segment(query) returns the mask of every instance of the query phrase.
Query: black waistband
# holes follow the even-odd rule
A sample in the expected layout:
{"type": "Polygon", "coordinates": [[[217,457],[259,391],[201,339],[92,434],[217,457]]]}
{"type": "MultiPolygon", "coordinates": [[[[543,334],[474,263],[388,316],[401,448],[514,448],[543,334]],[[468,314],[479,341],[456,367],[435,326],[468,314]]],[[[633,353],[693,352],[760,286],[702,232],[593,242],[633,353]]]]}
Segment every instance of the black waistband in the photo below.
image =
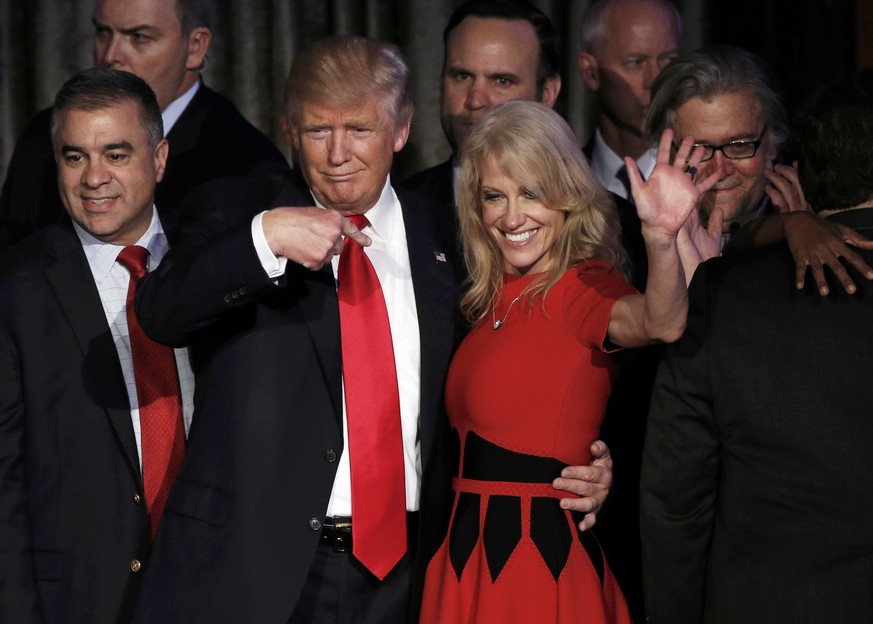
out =
{"type": "Polygon", "coordinates": [[[466,437],[464,449],[463,478],[488,481],[505,481],[525,483],[549,483],[559,476],[566,464],[554,458],[536,456],[519,453],[498,446],[470,431],[466,437]]]}

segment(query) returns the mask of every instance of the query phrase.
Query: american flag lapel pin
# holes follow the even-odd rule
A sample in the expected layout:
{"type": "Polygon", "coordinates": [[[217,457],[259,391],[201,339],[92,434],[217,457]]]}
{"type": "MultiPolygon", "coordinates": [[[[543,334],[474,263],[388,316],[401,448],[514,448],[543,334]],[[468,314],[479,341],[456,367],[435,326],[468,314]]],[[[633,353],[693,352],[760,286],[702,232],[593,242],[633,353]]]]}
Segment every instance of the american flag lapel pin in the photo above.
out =
{"type": "Polygon", "coordinates": [[[447,262],[446,257],[444,252],[436,251],[434,253],[436,262],[445,263],[447,262]]]}

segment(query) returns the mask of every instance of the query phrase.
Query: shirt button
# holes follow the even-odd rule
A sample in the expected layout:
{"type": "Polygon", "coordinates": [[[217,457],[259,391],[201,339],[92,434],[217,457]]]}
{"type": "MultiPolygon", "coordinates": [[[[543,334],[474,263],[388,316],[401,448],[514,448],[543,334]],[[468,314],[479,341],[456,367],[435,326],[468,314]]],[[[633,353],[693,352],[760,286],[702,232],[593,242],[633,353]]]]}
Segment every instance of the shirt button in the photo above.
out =
{"type": "Polygon", "coordinates": [[[143,501],[142,502],[142,497],[140,493],[139,492],[135,492],[133,496],[133,502],[137,505],[141,505],[143,501]]]}
{"type": "Polygon", "coordinates": [[[130,568],[132,572],[136,573],[140,571],[142,567],[142,565],[140,561],[136,559],[133,559],[130,565],[130,568]]]}
{"type": "Polygon", "coordinates": [[[328,450],[325,454],[325,458],[329,463],[333,463],[337,461],[337,454],[336,452],[332,450],[328,450]]]}
{"type": "Polygon", "coordinates": [[[322,525],[321,521],[316,518],[312,518],[309,522],[309,526],[313,531],[317,531],[321,529],[322,525]]]}

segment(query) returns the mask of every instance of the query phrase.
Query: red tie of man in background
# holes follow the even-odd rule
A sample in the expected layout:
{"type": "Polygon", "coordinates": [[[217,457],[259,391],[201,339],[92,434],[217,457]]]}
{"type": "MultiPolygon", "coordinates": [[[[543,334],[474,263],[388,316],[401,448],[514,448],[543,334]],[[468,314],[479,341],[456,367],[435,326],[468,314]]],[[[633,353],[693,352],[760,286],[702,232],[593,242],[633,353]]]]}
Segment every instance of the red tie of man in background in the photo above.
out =
{"type": "MultiPolygon", "coordinates": [[[[393,346],[385,300],[377,274],[360,245],[346,237],[338,268],[338,292],[342,345],[343,374],[345,391],[352,495],[352,544],[354,556],[382,581],[407,551],[406,504],[402,435],[398,389],[393,346]]],[[[349,219],[361,230],[370,224],[364,215],[354,215],[349,219]]]]}

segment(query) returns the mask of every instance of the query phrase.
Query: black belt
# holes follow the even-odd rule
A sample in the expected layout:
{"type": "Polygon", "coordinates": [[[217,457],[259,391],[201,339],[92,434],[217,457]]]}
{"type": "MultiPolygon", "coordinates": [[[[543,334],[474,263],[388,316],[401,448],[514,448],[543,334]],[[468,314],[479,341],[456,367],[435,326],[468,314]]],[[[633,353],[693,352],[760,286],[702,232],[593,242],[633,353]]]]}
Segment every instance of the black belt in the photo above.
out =
{"type": "MultiPolygon", "coordinates": [[[[352,521],[351,517],[345,516],[339,517],[327,517],[324,522],[320,539],[321,544],[329,547],[338,553],[352,552],[352,521]]],[[[407,533],[409,538],[410,548],[414,544],[417,531],[418,512],[406,512],[407,526],[407,533]]]]}

